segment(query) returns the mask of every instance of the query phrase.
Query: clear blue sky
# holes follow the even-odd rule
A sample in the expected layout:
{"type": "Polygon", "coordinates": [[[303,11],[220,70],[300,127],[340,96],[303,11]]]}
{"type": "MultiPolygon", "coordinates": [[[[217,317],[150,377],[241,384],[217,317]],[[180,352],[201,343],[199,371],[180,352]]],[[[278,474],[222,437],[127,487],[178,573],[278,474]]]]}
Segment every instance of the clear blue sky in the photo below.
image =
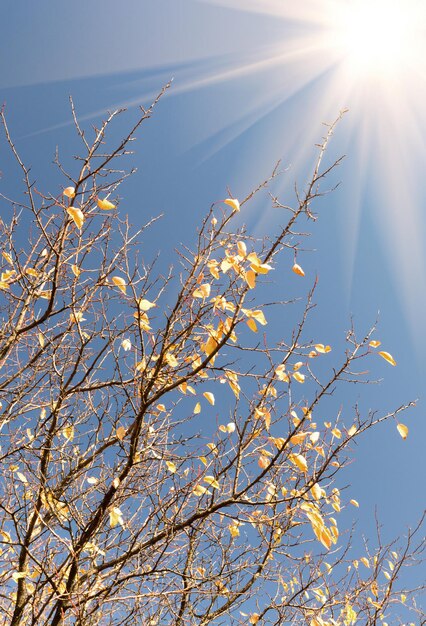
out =
{"type": "MultiPolygon", "coordinates": [[[[279,157],[288,169],[280,189],[284,199],[296,179],[302,185],[317,142],[323,135],[322,121],[331,121],[344,106],[350,109],[338,129],[328,155],[330,162],[344,153],[348,156],[330,183],[342,182],[337,191],[317,206],[321,214],[308,245],[318,251],[299,257],[311,282],[319,275],[318,304],[312,330],[333,346],[336,359],[344,347],[344,335],[352,315],[361,333],[373,323],[380,310],[379,338],[399,363],[395,369],[379,359],[371,363],[372,376],[385,379],[381,385],[335,395],[334,407],[350,412],[355,400],[383,412],[417,397],[420,404],[403,419],[411,431],[406,442],[402,441],[392,423],[385,424],[356,450],[356,461],[345,477],[352,485],[352,496],[360,501],[359,530],[371,532],[375,503],[387,537],[402,534],[409,523],[416,520],[424,506],[425,370],[426,333],[423,327],[426,303],[425,198],[426,117],[422,109],[426,87],[426,56],[407,56],[401,68],[397,58],[374,74],[341,61],[342,50],[335,46],[336,25],[322,22],[325,10],[334,7],[331,0],[198,1],[194,0],[91,0],[19,2],[3,1],[0,25],[2,52],[0,56],[1,101],[5,101],[10,128],[27,163],[32,164],[38,186],[53,192],[63,184],[50,166],[56,145],[68,165],[76,145],[70,118],[68,95],[73,95],[79,115],[87,126],[100,120],[106,111],[119,105],[130,106],[129,122],[136,104],[145,104],[173,76],[173,86],[136,143],[134,162],[140,172],[120,190],[134,225],[159,212],[165,215],[152,246],[166,254],[181,241],[190,243],[190,233],[212,202],[225,196],[228,184],[235,196],[243,196],[269,173],[279,157]]],[[[263,198],[244,214],[250,231],[262,235],[279,223],[280,217],[263,198]]],[[[0,155],[3,193],[18,186],[2,147],[0,155]]]]}

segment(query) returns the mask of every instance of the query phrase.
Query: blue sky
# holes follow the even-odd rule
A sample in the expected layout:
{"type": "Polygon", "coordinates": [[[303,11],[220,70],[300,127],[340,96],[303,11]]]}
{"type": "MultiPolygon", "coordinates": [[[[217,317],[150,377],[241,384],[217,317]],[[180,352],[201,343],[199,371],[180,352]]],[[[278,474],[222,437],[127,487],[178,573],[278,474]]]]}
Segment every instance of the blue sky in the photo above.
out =
{"type": "MultiPolygon", "coordinates": [[[[330,186],[340,181],[339,189],[318,204],[319,217],[306,247],[317,250],[299,256],[310,282],[319,276],[318,305],[311,329],[334,347],[336,357],[344,350],[344,335],[352,316],[361,333],[373,323],[380,310],[378,337],[399,363],[395,369],[379,359],[371,363],[372,376],[385,379],[382,384],[337,393],[333,403],[349,411],[355,401],[384,412],[418,397],[418,406],[403,419],[410,429],[408,440],[402,442],[392,422],[382,426],[356,450],[356,460],[345,477],[352,485],[352,496],[360,501],[359,531],[371,532],[375,504],[387,537],[402,534],[407,525],[415,522],[423,507],[425,473],[423,443],[426,433],[424,407],[426,333],[423,326],[426,302],[425,203],[425,120],[426,61],[413,34],[409,54],[371,72],[371,57],[354,69],[354,50],[349,63],[336,41],[338,29],[332,18],[337,5],[330,0],[262,0],[127,0],[119,4],[113,0],[16,2],[11,0],[2,2],[0,73],[1,101],[5,102],[10,128],[27,163],[32,164],[37,184],[52,192],[65,184],[51,166],[56,145],[69,166],[77,145],[70,119],[68,96],[73,96],[79,116],[87,126],[100,120],[107,109],[129,106],[128,122],[136,115],[135,105],[146,104],[172,76],[174,84],[137,140],[133,160],[139,171],[120,191],[134,225],[163,212],[148,254],[159,249],[167,260],[174,245],[190,243],[192,230],[212,202],[227,196],[227,185],[238,198],[246,194],[270,173],[278,158],[288,170],[275,189],[285,199],[297,180],[302,186],[323,132],[322,121],[331,122],[345,106],[350,109],[337,129],[327,157],[330,162],[345,154],[346,158],[330,181],[330,186]]],[[[271,232],[281,219],[264,196],[247,208],[244,218],[250,231],[259,236],[271,232]]],[[[18,181],[2,147],[0,191],[16,190],[18,181]]],[[[276,277],[278,288],[301,291],[300,284],[276,277]]],[[[418,11],[419,2],[407,2],[405,11],[418,11]]],[[[424,13],[414,29],[425,29],[424,13]]],[[[275,331],[286,321],[276,318],[275,331]]],[[[360,49],[366,43],[359,32],[360,49]]],[[[380,28],[387,29],[385,15],[380,28]]]]}

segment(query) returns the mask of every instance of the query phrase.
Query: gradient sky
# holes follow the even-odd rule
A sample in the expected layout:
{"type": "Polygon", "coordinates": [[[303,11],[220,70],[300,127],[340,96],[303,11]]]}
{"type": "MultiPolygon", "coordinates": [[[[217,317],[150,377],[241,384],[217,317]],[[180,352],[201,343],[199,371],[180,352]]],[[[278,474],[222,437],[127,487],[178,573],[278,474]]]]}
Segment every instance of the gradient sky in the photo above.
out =
{"type": "MultiPolygon", "coordinates": [[[[319,276],[318,304],[311,330],[322,342],[333,344],[335,358],[344,350],[344,336],[352,315],[360,334],[373,324],[380,310],[378,337],[399,363],[394,369],[379,358],[371,362],[372,376],[385,379],[381,384],[336,394],[334,412],[341,406],[349,412],[355,400],[383,412],[418,397],[419,405],[402,419],[410,428],[409,438],[402,442],[393,423],[386,423],[357,448],[355,462],[343,478],[352,484],[351,495],[359,501],[359,532],[371,532],[375,504],[387,538],[403,533],[406,526],[415,522],[424,506],[425,362],[426,254],[425,250],[426,58],[415,36],[402,66],[395,56],[391,66],[372,74],[349,66],[336,42],[338,35],[333,17],[338,4],[330,0],[124,0],[26,1],[4,0],[1,5],[0,36],[1,40],[0,71],[1,100],[5,102],[10,129],[27,164],[32,164],[37,185],[56,194],[64,183],[51,166],[56,145],[68,166],[77,145],[70,119],[68,96],[72,94],[80,118],[87,127],[101,120],[106,110],[128,105],[130,123],[137,104],[146,104],[173,77],[173,85],[136,143],[133,163],[140,171],[120,189],[125,205],[135,226],[154,215],[165,213],[148,253],[159,249],[169,261],[171,248],[182,242],[190,243],[192,229],[213,201],[226,197],[228,185],[235,197],[243,197],[271,172],[278,158],[288,170],[276,188],[284,201],[296,180],[302,185],[327,121],[332,121],[343,107],[350,109],[338,127],[327,157],[330,163],[343,154],[348,155],[330,181],[330,186],[340,181],[339,189],[318,204],[319,217],[307,246],[317,251],[299,256],[310,283],[319,276]]],[[[263,197],[248,207],[244,217],[250,232],[260,236],[274,229],[281,219],[263,197]]],[[[19,182],[2,144],[0,151],[0,192],[14,192],[19,182]]],[[[425,12],[417,14],[422,3],[406,0],[406,11],[416,16],[416,28],[425,34],[425,12]]],[[[286,320],[274,319],[275,333],[286,320]]]]}

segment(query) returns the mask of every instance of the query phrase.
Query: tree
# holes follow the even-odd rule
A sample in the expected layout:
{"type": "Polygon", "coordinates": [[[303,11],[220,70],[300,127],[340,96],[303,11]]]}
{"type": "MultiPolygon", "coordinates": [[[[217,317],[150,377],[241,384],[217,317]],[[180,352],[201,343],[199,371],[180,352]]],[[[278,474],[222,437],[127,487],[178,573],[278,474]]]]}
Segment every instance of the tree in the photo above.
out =
{"type": "MultiPolygon", "coordinates": [[[[338,383],[362,379],[353,366],[379,348],[371,332],[359,339],[352,328],[348,334],[346,356],[325,382],[316,373],[315,366],[332,348],[303,337],[305,324],[313,305],[314,285],[289,341],[270,346],[255,335],[268,321],[256,293],[282,253],[298,253],[292,230],[301,218],[313,219],[312,203],[322,192],[319,186],[340,161],[323,168],[322,161],[335,124],[328,126],[308,185],[292,208],[272,199],[288,218],[281,231],[260,243],[232,225],[241,207],[278,175],[278,169],[242,201],[229,197],[210,208],[197,233],[193,248],[179,250],[179,268],[164,276],[141,258],[139,244],[150,223],[134,233],[113,195],[128,175],[115,164],[126,155],[137,130],[148,120],[166,87],[116,148],[105,152],[105,133],[121,111],[113,111],[89,140],[72,107],[75,128],[82,143],[78,174],[68,173],[56,158],[66,183],[54,196],[37,189],[10,136],[3,110],[1,115],[6,140],[23,173],[26,201],[10,201],[12,217],[1,221],[1,408],[0,603],[4,624],[34,626],[160,624],[295,624],[326,625],[375,624],[382,619],[395,623],[400,611],[416,610],[414,591],[397,584],[403,567],[418,562],[422,545],[416,538],[417,526],[400,545],[367,545],[363,553],[353,556],[351,534],[339,538],[338,516],[349,500],[337,487],[337,476],[351,454],[352,443],[381,421],[395,418],[402,438],[408,434],[398,417],[411,403],[383,416],[355,414],[350,425],[336,419],[321,426],[314,418],[320,404],[338,383]],[[216,401],[223,406],[217,425],[209,411],[216,401]],[[202,430],[197,421],[201,412],[211,416],[202,430]],[[22,246],[20,229],[30,233],[29,246],[22,246]]],[[[294,261],[293,271],[303,277],[303,268],[294,261]]],[[[378,353],[394,366],[390,353],[378,353]]]]}

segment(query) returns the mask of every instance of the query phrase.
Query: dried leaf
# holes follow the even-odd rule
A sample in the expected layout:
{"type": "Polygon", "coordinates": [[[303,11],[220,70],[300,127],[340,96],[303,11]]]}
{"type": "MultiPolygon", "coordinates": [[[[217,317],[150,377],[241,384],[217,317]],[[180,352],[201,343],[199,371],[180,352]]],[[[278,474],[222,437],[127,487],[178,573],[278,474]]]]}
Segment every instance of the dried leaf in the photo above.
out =
{"type": "Polygon", "coordinates": [[[197,402],[194,408],[193,413],[195,414],[199,414],[201,411],[201,406],[200,402],[197,402]]]}
{"type": "Polygon", "coordinates": [[[123,527],[124,527],[124,521],[122,515],[122,513],[120,509],[116,507],[112,508],[109,514],[109,519],[111,528],[113,528],[119,524],[123,527]]]}
{"type": "Polygon", "coordinates": [[[117,428],[116,433],[116,437],[121,441],[123,440],[126,434],[126,428],[122,426],[121,426],[117,428]]]}
{"type": "Polygon", "coordinates": [[[215,404],[215,398],[213,393],[209,392],[204,392],[203,395],[210,404],[213,405],[215,404]]]}
{"type": "Polygon", "coordinates": [[[176,473],[177,469],[176,465],[171,461],[166,461],[166,465],[168,469],[171,473],[176,473]]]}
{"type": "Polygon", "coordinates": [[[212,476],[205,476],[204,478],[204,482],[205,482],[209,485],[215,489],[220,489],[220,486],[217,480],[212,476]]]}
{"type": "Polygon", "coordinates": [[[392,356],[392,355],[387,352],[383,351],[381,351],[377,353],[385,360],[393,366],[396,366],[396,362],[392,356]]]}
{"type": "Polygon", "coordinates": [[[296,263],[295,263],[292,268],[292,271],[296,274],[303,277],[304,275],[305,277],[305,273],[301,266],[296,263]]]}
{"type": "Polygon", "coordinates": [[[81,230],[83,224],[85,220],[83,213],[80,208],[76,207],[68,207],[66,210],[69,215],[72,219],[78,228],[81,230]]]}
{"type": "Polygon", "coordinates": [[[130,350],[132,346],[131,342],[127,337],[126,339],[123,339],[122,343],[121,341],[122,348],[123,346],[124,351],[128,351],[130,350]]]}
{"type": "Polygon", "coordinates": [[[252,270],[248,270],[245,274],[245,278],[246,282],[250,289],[251,289],[255,288],[256,284],[256,273],[252,270]]]}
{"type": "Polygon", "coordinates": [[[408,434],[409,431],[407,426],[401,423],[398,423],[397,425],[397,429],[400,435],[404,440],[407,438],[408,434]]]}
{"type": "Polygon", "coordinates": [[[106,199],[99,199],[98,197],[97,201],[97,205],[100,209],[105,210],[111,210],[116,208],[116,205],[115,205],[106,199]]]}
{"type": "Polygon", "coordinates": [[[251,332],[258,332],[257,326],[255,320],[251,319],[248,319],[246,322],[247,326],[253,331],[251,332]]]}
{"type": "Polygon", "coordinates": [[[201,285],[196,289],[194,290],[193,294],[192,294],[194,298],[199,298],[203,299],[210,296],[211,289],[211,285],[207,283],[201,285]]]}
{"type": "Polygon", "coordinates": [[[112,281],[120,290],[123,294],[126,294],[126,282],[122,277],[114,276],[113,278],[112,276],[112,281]]]}
{"type": "Polygon", "coordinates": [[[64,195],[69,198],[74,198],[76,194],[75,193],[75,188],[72,186],[67,186],[63,191],[63,195],[64,195]]]}
{"type": "Polygon", "coordinates": [[[299,469],[304,472],[307,472],[308,468],[308,466],[306,460],[304,456],[300,454],[296,454],[292,453],[293,454],[289,454],[289,460],[299,469]]]}
{"type": "Polygon", "coordinates": [[[240,210],[240,204],[238,200],[236,200],[238,199],[228,198],[224,200],[224,203],[230,206],[234,211],[239,212],[240,210]]]}
{"type": "Polygon", "coordinates": [[[369,342],[369,346],[373,348],[376,348],[380,346],[381,344],[381,342],[377,340],[373,340],[369,342]]]}

